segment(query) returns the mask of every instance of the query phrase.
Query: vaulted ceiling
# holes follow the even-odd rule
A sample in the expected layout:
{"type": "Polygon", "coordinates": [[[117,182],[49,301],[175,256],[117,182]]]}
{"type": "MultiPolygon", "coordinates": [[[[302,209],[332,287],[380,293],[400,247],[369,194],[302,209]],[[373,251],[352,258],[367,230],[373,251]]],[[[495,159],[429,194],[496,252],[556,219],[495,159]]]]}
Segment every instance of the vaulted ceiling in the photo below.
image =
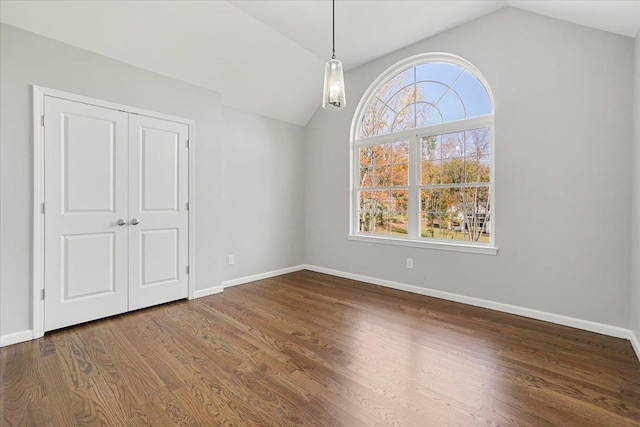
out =
{"type": "MultiPolygon", "coordinates": [[[[13,1],[1,0],[0,5],[0,21],[121,61],[221,93],[225,105],[302,125],[306,124],[320,104],[324,63],[331,55],[331,0],[193,1],[13,1]]],[[[336,0],[336,51],[348,70],[393,51],[507,6],[511,6],[571,22],[631,37],[640,31],[640,0],[578,1],[550,0],[506,1],[500,0],[442,1],[366,0],[336,0]]]]}

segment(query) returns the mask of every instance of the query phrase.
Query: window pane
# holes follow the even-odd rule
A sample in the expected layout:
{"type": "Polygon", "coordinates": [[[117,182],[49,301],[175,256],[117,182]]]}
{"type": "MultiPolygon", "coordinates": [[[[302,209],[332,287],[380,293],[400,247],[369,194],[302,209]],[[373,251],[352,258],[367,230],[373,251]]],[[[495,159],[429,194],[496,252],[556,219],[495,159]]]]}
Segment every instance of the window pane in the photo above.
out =
{"type": "Polygon", "coordinates": [[[459,132],[448,134],[442,136],[442,180],[441,178],[442,184],[463,183],[465,178],[464,167],[464,132],[459,132]]]}
{"type": "Polygon", "coordinates": [[[489,159],[482,157],[479,162],[471,161],[467,160],[465,167],[466,176],[465,183],[475,183],[490,182],[490,172],[489,159]]]}
{"type": "Polygon", "coordinates": [[[404,130],[411,129],[415,128],[415,107],[412,103],[411,105],[404,107],[397,115],[394,120],[391,128],[392,132],[399,132],[404,130]]]}
{"type": "Polygon", "coordinates": [[[390,194],[390,211],[408,211],[408,190],[392,190],[390,194]]]}
{"type": "Polygon", "coordinates": [[[416,89],[413,83],[402,87],[397,88],[393,94],[391,94],[391,98],[386,101],[388,107],[396,112],[400,112],[404,108],[414,103],[416,95],[416,89]]]}
{"type": "Polygon", "coordinates": [[[359,139],[367,138],[378,135],[382,135],[390,133],[392,124],[396,114],[383,102],[378,99],[374,99],[367,107],[363,116],[360,132],[359,139]]]}
{"type": "Polygon", "coordinates": [[[414,68],[412,67],[398,74],[383,85],[381,89],[377,92],[376,97],[380,99],[385,102],[389,102],[392,97],[400,90],[403,88],[413,85],[414,81],[414,68]]]}
{"type": "Polygon", "coordinates": [[[435,106],[439,110],[442,117],[442,122],[449,122],[464,119],[466,114],[465,113],[465,107],[462,102],[458,95],[454,91],[450,90],[445,94],[435,106]]]}
{"type": "Polygon", "coordinates": [[[467,118],[476,117],[482,115],[491,114],[492,110],[491,101],[485,88],[478,78],[466,70],[463,75],[459,78],[453,86],[453,88],[460,96],[465,106],[467,118]]]}
{"type": "Polygon", "coordinates": [[[406,212],[392,212],[390,218],[390,233],[398,235],[404,235],[408,234],[408,216],[406,212]]]}
{"type": "Polygon", "coordinates": [[[490,143],[491,137],[489,128],[484,128],[465,132],[465,156],[466,182],[472,183],[475,182],[490,182],[490,143]]]}
{"type": "Polygon", "coordinates": [[[389,190],[379,190],[377,191],[372,191],[372,204],[371,210],[377,211],[380,210],[389,211],[389,190]]]}
{"type": "Polygon", "coordinates": [[[444,239],[455,240],[456,235],[455,232],[456,231],[455,226],[459,223],[460,219],[456,213],[448,212],[442,212],[441,215],[440,234],[440,238],[444,239]]]}
{"type": "Polygon", "coordinates": [[[361,168],[366,167],[372,166],[373,164],[373,148],[370,146],[363,146],[365,147],[360,147],[359,152],[359,158],[360,166],[361,168]]]}
{"type": "Polygon", "coordinates": [[[421,137],[421,160],[432,160],[441,158],[441,137],[439,136],[421,137]]]}
{"type": "Polygon", "coordinates": [[[394,164],[392,167],[392,181],[391,186],[406,186],[408,183],[408,163],[401,163],[399,164],[394,164]]]}
{"type": "Polygon", "coordinates": [[[430,81],[428,82],[421,82],[416,84],[416,98],[417,102],[422,102],[427,103],[432,105],[436,105],[449,89],[447,85],[437,82],[430,81]]]}
{"type": "Polygon", "coordinates": [[[373,168],[367,167],[361,167],[360,170],[360,187],[363,188],[372,187],[373,185],[373,168]]]}
{"type": "Polygon", "coordinates": [[[441,190],[436,188],[437,189],[421,189],[421,212],[439,212],[441,204],[441,190]]]}
{"type": "Polygon", "coordinates": [[[359,214],[359,232],[373,232],[375,225],[375,216],[373,212],[369,211],[360,211],[359,214]]]}
{"type": "Polygon", "coordinates": [[[441,188],[441,211],[445,213],[456,214],[461,212],[462,204],[462,194],[461,196],[462,187],[452,187],[448,188],[441,188]]]}
{"type": "Polygon", "coordinates": [[[465,132],[458,132],[456,133],[446,134],[441,136],[442,156],[443,159],[450,158],[456,158],[464,156],[465,143],[465,132]]]}
{"type": "Polygon", "coordinates": [[[472,159],[483,157],[488,157],[490,154],[490,130],[487,128],[481,128],[468,131],[465,132],[465,155],[472,159]]]}
{"type": "Polygon", "coordinates": [[[451,159],[442,159],[442,177],[441,179],[443,184],[460,184],[464,182],[465,176],[465,171],[464,158],[455,158],[451,159]]]}
{"type": "Polygon", "coordinates": [[[421,181],[422,185],[426,185],[441,184],[441,171],[442,163],[439,159],[434,161],[426,161],[422,162],[421,167],[421,181]]]}
{"type": "Polygon", "coordinates": [[[389,213],[385,211],[364,211],[359,213],[360,227],[360,232],[370,233],[385,234],[389,234],[389,213]]]}
{"type": "Polygon", "coordinates": [[[409,155],[409,145],[408,141],[400,141],[392,144],[392,185],[397,186],[404,186],[408,185],[409,155]]]}
{"type": "Polygon", "coordinates": [[[369,187],[373,187],[373,172],[374,152],[373,147],[369,146],[359,147],[359,158],[360,180],[359,186],[362,188],[369,187]]]}
{"type": "Polygon", "coordinates": [[[371,200],[372,198],[371,191],[359,191],[358,193],[359,207],[359,211],[362,211],[371,210],[371,200]]]}
{"type": "Polygon", "coordinates": [[[454,64],[439,62],[431,62],[419,65],[416,68],[417,81],[432,81],[441,82],[446,85],[451,85],[464,70],[460,67],[454,64]]]}
{"type": "Polygon", "coordinates": [[[490,186],[481,186],[479,187],[469,187],[464,190],[462,207],[465,220],[465,229],[466,235],[465,240],[489,242],[490,222],[490,186]]]}
{"type": "Polygon", "coordinates": [[[371,232],[378,233],[383,232],[387,233],[389,229],[389,190],[381,190],[377,191],[359,191],[359,232],[371,232]]]}
{"type": "Polygon", "coordinates": [[[379,234],[390,234],[390,227],[389,212],[382,211],[375,214],[374,223],[374,227],[372,231],[379,234]]]}
{"type": "Polygon", "coordinates": [[[420,229],[421,237],[434,238],[440,238],[440,216],[438,212],[422,212],[421,215],[421,220],[420,229]]]}
{"type": "Polygon", "coordinates": [[[416,128],[424,127],[438,124],[443,123],[443,119],[442,115],[438,109],[434,106],[426,103],[421,102],[416,105],[416,128]]]}
{"type": "Polygon", "coordinates": [[[391,162],[391,144],[381,144],[377,145],[371,146],[373,154],[373,165],[389,165],[391,162]]]}
{"type": "Polygon", "coordinates": [[[374,167],[373,184],[374,187],[386,187],[391,186],[391,172],[392,170],[390,166],[381,166],[379,167],[374,167]]]}
{"type": "Polygon", "coordinates": [[[392,149],[392,159],[393,163],[408,163],[408,145],[409,147],[408,141],[401,141],[393,143],[392,149]]]}

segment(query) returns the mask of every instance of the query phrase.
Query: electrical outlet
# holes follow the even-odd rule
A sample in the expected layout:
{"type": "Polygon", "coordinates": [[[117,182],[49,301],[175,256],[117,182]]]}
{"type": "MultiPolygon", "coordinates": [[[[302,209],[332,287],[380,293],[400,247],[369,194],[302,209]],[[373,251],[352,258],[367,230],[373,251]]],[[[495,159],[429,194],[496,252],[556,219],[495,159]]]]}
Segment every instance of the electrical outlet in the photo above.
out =
{"type": "Polygon", "coordinates": [[[413,259],[411,258],[407,258],[406,261],[406,266],[408,269],[412,269],[413,267],[413,259]]]}
{"type": "Polygon", "coordinates": [[[229,265],[233,265],[235,262],[235,260],[234,255],[229,255],[228,258],[228,263],[229,265]]]}

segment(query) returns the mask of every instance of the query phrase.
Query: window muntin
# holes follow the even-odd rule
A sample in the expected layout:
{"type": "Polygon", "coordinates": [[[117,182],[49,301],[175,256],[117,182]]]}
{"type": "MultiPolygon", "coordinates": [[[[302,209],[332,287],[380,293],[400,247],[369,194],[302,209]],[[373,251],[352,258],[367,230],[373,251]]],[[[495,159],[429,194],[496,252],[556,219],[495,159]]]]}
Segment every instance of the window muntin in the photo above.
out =
{"type": "Polygon", "coordinates": [[[488,91],[471,66],[458,59],[438,58],[404,67],[380,84],[358,111],[359,117],[354,130],[354,155],[358,157],[354,165],[353,224],[352,233],[363,236],[395,238],[425,241],[448,242],[454,244],[491,245],[493,241],[491,218],[493,206],[493,105],[488,91]]]}

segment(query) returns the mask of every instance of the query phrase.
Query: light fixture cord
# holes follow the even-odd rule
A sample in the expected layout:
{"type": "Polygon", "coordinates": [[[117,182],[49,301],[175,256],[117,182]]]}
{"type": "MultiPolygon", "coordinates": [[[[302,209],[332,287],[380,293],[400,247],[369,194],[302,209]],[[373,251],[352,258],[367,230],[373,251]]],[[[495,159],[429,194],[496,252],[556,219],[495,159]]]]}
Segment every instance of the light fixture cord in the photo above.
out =
{"type": "Polygon", "coordinates": [[[333,0],[332,7],[332,29],[333,43],[332,47],[333,51],[332,55],[332,59],[336,59],[335,52],[335,0],[333,0]]]}

